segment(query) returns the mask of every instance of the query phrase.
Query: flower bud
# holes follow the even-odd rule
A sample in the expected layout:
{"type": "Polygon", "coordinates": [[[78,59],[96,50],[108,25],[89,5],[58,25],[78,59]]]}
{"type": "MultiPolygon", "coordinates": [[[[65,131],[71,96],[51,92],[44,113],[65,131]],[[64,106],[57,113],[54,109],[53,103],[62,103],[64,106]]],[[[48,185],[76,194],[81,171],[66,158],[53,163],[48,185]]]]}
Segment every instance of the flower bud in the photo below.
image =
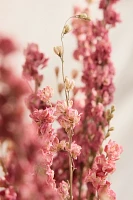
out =
{"type": "Polygon", "coordinates": [[[63,30],[63,34],[66,34],[71,31],[71,27],[69,25],[65,25],[63,30]]]}
{"type": "Polygon", "coordinates": [[[53,48],[54,51],[56,55],[59,55],[57,56],[61,57],[63,53],[63,50],[61,46],[57,46],[53,48]]]}
{"type": "Polygon", "coordinates": [[[113,131],[114,129],[114,127],[109,128],[109,131],[113,131]]]}
{"type": "Polygon", "coordinates": [[[65,77],[65,87],[67,91],[69,91],[73,89],[75,84],[74,85],[74,80],[69,80],[69,78],[67,77],[65,77]]]}
{"type": "Polygon", "coordinates": [[[78,75],[78,71],[75,69],[73,69],[72,72],[72,78],[75,79],[76,79],[78,75]]]}
{"type": "Polygon", "coordinates": [[[59,67],[57,67],[59,66],[55,67],[55,73],[57,78],[58,78],[59,72],[59,67]]]}
{"type": "Polygon", "coordinates": [[[60,95],[63,89],[64,89],[64,85],[61,83],[59,83],[58,86],[58,91],[60,95]]]}
{"type": "Polygon", "coordinates": [[[90,20],[87,14],[85,13],[81,13],[83,14],[77,15],[78,18],[86,20],[90,20]]]}
{"type": "Polygon", "coordinates": [[[115,105],[111,106],[111,112],[113,113],[115,110],[115,106],[113,106],[115,105]]]}
{"type": "Polygon", "coordinates": [[[89,3],[93,3],[94,0],[85,0],[89,3]]]}

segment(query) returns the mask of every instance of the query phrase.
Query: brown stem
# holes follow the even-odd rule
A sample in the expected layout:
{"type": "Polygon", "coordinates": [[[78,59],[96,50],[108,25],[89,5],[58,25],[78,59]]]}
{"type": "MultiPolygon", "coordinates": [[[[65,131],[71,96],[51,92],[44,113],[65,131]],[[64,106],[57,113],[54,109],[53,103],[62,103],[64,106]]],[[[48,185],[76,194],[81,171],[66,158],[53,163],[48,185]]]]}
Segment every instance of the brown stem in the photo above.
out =
{"type": "MultiPolygon", "coordinates": [[[[70,180],[70,200],[74,199],[73,198],[73,194],[72,196],[73,193],[72,190],[73,176],[73,171],[72,158],[70,154],[69,156],[69,166],[70,180]]],[[[72,134],[70,134],[69,139],[69,149],[71,149],[72,138],[72,134]]]]}
{"type": "Polygon", "coordinates": [[[81,196],[82,184],[82,179],[83,171],[83,167],[82,163],[80,167],[80,171],[79,184],[80,184],[79,187],[79,195],[78,200],[81,200],[81,196]]]}

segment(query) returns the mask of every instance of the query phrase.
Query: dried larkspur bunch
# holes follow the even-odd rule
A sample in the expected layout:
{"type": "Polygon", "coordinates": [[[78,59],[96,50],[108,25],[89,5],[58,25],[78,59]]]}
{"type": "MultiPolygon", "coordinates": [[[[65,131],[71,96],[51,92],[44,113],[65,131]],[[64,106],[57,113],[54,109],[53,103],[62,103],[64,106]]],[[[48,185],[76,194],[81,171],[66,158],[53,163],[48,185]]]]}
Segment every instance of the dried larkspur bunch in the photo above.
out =
{"type": "Polygon", "coordinates": [[[4,154],[0,155],[0,168],[2,171],[2,175],[0,179],[0,199],[15,200],[30,200],[34,199],[45,200],[106,200],[116,200],[116,196],[110,187],[111,183],[108,180],[108,176],[114,172],[116,167],[116,161],[119,159],[122,152],[122,147],[110,139],[106,145],[106,140],[111,134],[114,129],[111,125],[111,121],[115,110],[114,106],[107,110],[106,107],[112,102],[114,89],[113,79],[114,75],[114,67],[110,57],[111,53],[111,46],[108,35],[111,28],[115,26],[120,20],[119,15],[113,10],[113,6],[118,0],[101,0],[99,6],[103,13],[103,19],[92,21],[88,8],[82,10],[77,7],[74,11],[74,16],[70,17],[65,23],[61,33],[61,45],[53,47],[55,53],[61,61],[61,66],[54,68],[57,80],[61,70],[63,82],[58,84],[58,90],[60,95],[65,91],[65,99],[53,103],[52,99],[54,95],[53,89],[49,86],[44,86],[42,90],[40,87],[44,76],[39,72],[48,64],[48,59],[39,49],[38,45],[33,43],[29,44],[24,52],[25,58],[25,62],[23,66],[23,78],[15,76],[13,72],[5,67],[4,60],[8,54],[17,50],[16,46],[12,40],[0,37],[0,58],[1,62],[0,71],[0,81],[1,85],[0,96],[0,136],[1,148],[6,148],[4,154]],[[76,79],[79,74],[77,69],[72,70],[72,79],[65,75],[64,68],[65,64],[64,55],[64,47],[63,38],[72,30],[77,40],[77,48],[74,52],[74,58],[82,62],[83,68],[81,77],[82,87],[75,86],[76,79]],[[26,122],[24,102],[26,103],[30,111],[30,118],[34,122],[30,125],[26,122]],[[60,126],[59,130],[54,128],[55,121],[60,126]],[[72,29],[67,21],[72,18],[72,29]]]}

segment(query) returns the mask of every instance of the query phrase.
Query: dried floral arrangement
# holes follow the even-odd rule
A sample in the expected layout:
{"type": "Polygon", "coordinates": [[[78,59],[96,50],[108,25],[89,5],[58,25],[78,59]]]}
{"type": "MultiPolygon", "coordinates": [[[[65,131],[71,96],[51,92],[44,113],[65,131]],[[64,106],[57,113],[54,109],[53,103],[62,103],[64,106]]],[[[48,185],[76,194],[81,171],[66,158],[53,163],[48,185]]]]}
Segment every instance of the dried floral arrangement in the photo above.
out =
{"type": "Polygon", "coordinates": [[[50,100],[54,94],[53,89],[49,86],[45,86],[41,91],[40,87],[43,79],[42,69],[46,67],[48,63],[48,59],[39,49],[38,45],[33,43],[28,45],[24,51],[25,59],[23,66],[23,77],[18,76],[4,63],[7,56],[17,50],[16,45],[10,39],[0,36],[0,140],[1,149],[0,158],[0,169],[2,174],[0,180],[0,199],[3,200],[89,200],[116,200],[116,196],[114,192],[111,188],[111,184],[107,177],[115,171],[115,163],[119,159],[122,152],[122,147],[110,139],[106,143],[106,140],[114,129],[111,125],[111,122],[115,109],[113,105],[109,110],[108,105],[113,101],[114,88],[113,79],[115,72],[114,66],[111,60],[111,45],[109,39],[109,32],[120,20],[119,14],[114,11],[114,4],[119,0],[100,0],[99,7],[103,14],[103,18],[92,21],[88,7],[84,9],[77,7],[74,8],[74,15],[67,20],[61,33],[61,46],[54,47],[54,51],[61,62],[61,67],[56,67],[55,72],[57,80],[60,72],[62,73],[63,83],[57,85],[59,94],[64,92],[64,100],[54,103],[50,100]],[[73,54],[75,59],[81,62],[83,66],[81,78],[82,86],[76,88],[75,83],[78,74],[78,70],[72,69],[72,80],[65,75],[64,68],[65,63],[64,56],[64,38],[71,30],[75,36],[77,41],[77,47],[73,54]],[[29,124],[25,119],[25,100],[33,123],[29,124]],[[61,126],[57,129],[54,128],[55,121],[61,126]],[[70,28],[69,21],[72,20],[72,28],[70,28]]]}

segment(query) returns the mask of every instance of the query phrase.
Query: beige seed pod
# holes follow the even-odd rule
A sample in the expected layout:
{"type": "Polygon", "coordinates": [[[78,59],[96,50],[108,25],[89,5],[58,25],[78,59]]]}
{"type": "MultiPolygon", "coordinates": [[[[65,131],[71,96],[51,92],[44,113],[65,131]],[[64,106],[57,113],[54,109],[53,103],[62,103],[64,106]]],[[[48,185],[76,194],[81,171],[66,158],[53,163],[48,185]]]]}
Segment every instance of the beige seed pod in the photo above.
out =
{"type": "Polygon", "coordinates": [[[57,46],[53,48],[54,51],[56,55],[59,55],[57,56],[61,57],[63,53],[63,50],[61,46],[57,46]]]}
{"type": "Polygon", "coordinates": [[[111,106],[111,112],[113,113],[115,110],[115,106],[113,106],[115,105],[111,106]]]}
{"type": "Polygon", "coordinates": [[[59,94],[61,94],[63,89],[64,89],[64,85],[61,83],[59,83],[58,86],[58,90],[59,94]]]}
{"type": "Polygon", "coordinates": [[[78,70],[74,69],[72,71],[72,78],[75,79],[77,78],[78,74],[78,70]]]}
{"type": "Polygon", "coordinates": [[[113,131],[114,129],[114,127],[109,128],[109,131],[113,131]]]}
{"type": "Polygon", "coordinates": [[[85,0],[89,3],[93,3],[95,1],[93,0],[85,0]]]}
{"type": "Polygon", "coordinates": [[[90,20],[87,14],[85,13],[81,13],[83,14],[77,15],[78,18],[86,20],[90,20]]]}
{"type": "Polygon", "coordinates": [[[67,77],[65,77],[65,87],[67,91],[69,91],[73,89],[75,84],[74,81],[75,80],[69,80],[69,78],[67,77]]]}
{"type": "Polygon", "coordinates": [[[55,73],[57,78],[58,78],[59,72],[59,67],[57,67],[59,66],[55,67],[55,73]]]}
{"type": "Polygon", "coordinates": [[[70,25],[65,25],[63,30],[63,34],[66,34],[70,32],[71,30],[71,29],[70,25]]]}

